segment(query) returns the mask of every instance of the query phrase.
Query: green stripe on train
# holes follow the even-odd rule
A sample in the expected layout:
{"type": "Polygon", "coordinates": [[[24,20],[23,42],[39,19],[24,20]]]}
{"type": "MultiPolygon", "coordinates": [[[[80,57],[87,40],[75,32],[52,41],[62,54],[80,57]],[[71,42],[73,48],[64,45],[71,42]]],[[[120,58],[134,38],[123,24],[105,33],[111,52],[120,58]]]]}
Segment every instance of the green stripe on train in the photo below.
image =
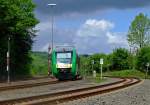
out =
{"type": "Polygon", "coordinates": [[[52,66],[51,70],[53,75],[58,75],[58,71],[56,67],[56,62],[57,64],[56,57],[56,51],[54,50],[52,51],[52,55],[51,68],[52,66]]]}
{"type": "Polygon", "coordinates": [[[76,50],[74,49],[73,48],[73,52],[72,63],[72,71],[71,71],[73,76],[77,75],[76,74],[76,61],[77,63],[76,58],[77,58],[76,54],[76,50]]]}

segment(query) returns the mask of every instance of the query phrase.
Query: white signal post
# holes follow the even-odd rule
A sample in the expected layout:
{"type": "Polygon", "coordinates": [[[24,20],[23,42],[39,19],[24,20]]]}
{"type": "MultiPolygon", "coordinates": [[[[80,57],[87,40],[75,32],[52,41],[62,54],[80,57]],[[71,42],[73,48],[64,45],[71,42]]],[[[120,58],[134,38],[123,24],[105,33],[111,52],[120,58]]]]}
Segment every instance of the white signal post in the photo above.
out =
{"type": "MultiPolygon", "coordinates": [[[[93,59],[91,63],[92,63],[92,72],[93,70],[93,66],[95,61],[93,59]]],[[[90,74],[90,73],[89,72],[89,74],[90,74]]]]}
{"type": "Polygon", "coordinates": [[[10,36],[8,39],[8,45],[7,58],[7,82],[10,83],[10,36]]]}
{"type": "Polygon", "coordinates": [[[147,78],[148,72],[148,71],[150,64],[148,63],[146,64],[147,68],[146,70],[146,74],[145,78],[147,78]]]}
{"type": "Polygon", "coordinates": [[[100,62],[101,67],[100,72],[101,75],[100,76],[101,80],[103,78],[102,73],[102,68],[103,62],[103,58],[102,59],[101,57],[100,62]]]}

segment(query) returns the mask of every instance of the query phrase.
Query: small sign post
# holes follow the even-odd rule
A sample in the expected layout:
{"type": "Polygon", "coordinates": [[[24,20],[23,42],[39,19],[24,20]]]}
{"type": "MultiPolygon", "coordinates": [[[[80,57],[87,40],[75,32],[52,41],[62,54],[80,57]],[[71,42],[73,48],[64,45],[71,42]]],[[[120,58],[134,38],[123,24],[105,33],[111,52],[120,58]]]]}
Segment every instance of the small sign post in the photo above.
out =
{"type": "Polygon", "coordinates": [[[100,71],[100,75],[101,73],[100,77],[102,80],[102,68],[103,62],[103,58],[101,58],[100,61],[101,68],[100,71]]]}

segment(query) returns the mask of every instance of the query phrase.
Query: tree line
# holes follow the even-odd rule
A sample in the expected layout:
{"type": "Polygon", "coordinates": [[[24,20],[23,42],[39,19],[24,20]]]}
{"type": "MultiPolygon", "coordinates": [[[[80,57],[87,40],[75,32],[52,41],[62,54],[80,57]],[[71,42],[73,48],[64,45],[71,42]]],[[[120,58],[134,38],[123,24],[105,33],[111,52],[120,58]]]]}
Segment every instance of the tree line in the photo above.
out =
{"type": "Polygon", "coordinates": [[[127,36],[128,43],[129,45],[129,49],[122,48],[118,48],[114,49],[112,53],[108,54],[101,53],[88,56],[89,55],[83,56],[85,55],[80,56],[81,58],[81,68],[82,70],[86,70],[90,72],[92,72],[92,70],[96,70],[98,73],[100,70],[100,58],[102,58],[104,59],[103,70],[105,71],[122,70],[131,69],[135,69],[139,70],[144,71],[147,69],[150,69],[150,67],[147,65],[150,65],[150,20],[147,16],[142,13],[138,14],[140,15],[137,15],[130,25],[129,30],[127,36]],[[92,62],[94,59],[94,64],[92,64],[92,62]]]}
{"type": "Polygon", "coordinates": [[[90,56],[81,55],[80,58],[81,68],[79,69],[84,70],[86,70],[86,72],[92,72],[93,70],[97,70],[95,71],[100,72],[100,59],[102,58],[104,59],[103,70],[104,71],[125,70],[129,70],[127,69],[134,70],[140,70],[144,72],[146,69],[147,71],[147,64],[150,63],[150,46],[146,46],[146,47],[141,48],[137,54],[135,55],[131,53],[130,52],[130,51],[124,48],[118,48],[114,49],[114,51],[112,53],[108,54],[101,53],[97,54],[89,55],[90,56]],[[94,65],[93,63],[94,60],[94,65]]]}

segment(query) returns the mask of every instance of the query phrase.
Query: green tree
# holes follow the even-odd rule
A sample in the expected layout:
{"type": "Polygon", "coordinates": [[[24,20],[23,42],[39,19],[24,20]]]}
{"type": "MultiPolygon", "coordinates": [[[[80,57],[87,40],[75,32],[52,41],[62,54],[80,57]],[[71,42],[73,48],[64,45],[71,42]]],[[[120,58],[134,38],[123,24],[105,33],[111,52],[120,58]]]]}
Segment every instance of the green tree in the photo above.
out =
{"type": "Polygon", "coordinates": [[[11,59],[11,74],[15,76],[18,75],[24,75],[29,73],[29,66],[31,63],[31,58],[29,52],[30,52],[33,41],[34,36],[35,38],[35,32],[37,32],[33,29],[38,22],[38,21],[35,17],[33,12],[35,7],[35,6],[32,1],[33,0],[0,0],[0,75],[4,75],[6,70],[6,53],[8,48],[7,47],[7,41],[9,36],[12,39],[10,40],[11,46],[11,53],[10,51],[11,59]]]}
{"type": "Polygon", "coordinates": [[[150,44],[150,20],[147,16],[142,13],[140,13],[140,14],[136,16],[134,20],[132,22],[129,28],[128,35],[128,39],[127,39],[130,46],[136,48],[141,48],[146,45],[150,44]]]}
{"type": "Polygon", "coordinates": [[[129,55],[128,49],[127,51],[125,48],[117,48],[119,49],[115,49],[113,52],[112,59],[112,65],[113,69],[119,70],[128,69],[129,67],[128,59],[129,55]]]}
{"type": "Polygon", "coordinates": [[[150,46],[146,46],[142,48],[141,48],[138,54],[137,55],[137,66],[136,66],[138,70],[142,70],[142,71],[146,70],[146,67],[147,63],[150,63],[150,46]]]}
{"type": "Polygon", "coordinates": [[[136,55],[135,55],[131,53],[129,53],[128,60],[129,65],[129,69],[133,69],[134,71],[136,64],[136,55]]]}

